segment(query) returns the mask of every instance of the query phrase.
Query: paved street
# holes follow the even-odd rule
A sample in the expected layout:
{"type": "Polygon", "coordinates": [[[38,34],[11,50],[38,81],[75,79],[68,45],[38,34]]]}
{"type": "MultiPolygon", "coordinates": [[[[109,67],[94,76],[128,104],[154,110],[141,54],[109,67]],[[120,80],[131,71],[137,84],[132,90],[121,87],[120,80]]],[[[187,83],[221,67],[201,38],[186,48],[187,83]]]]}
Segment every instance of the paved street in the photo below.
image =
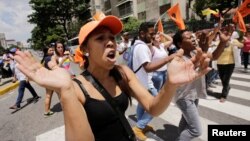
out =
{"type": "MultiPolygon", "coordinates": [[[[43,117],[44,103],[44,97],[45,89],[33,83],[32,84],[38,93],[42,98],[36,103],[28,102],[31,96],[27,90],[22,105],[23,106],[21,110],[14,112],[8,108],[13,105],[16,99],[17,93],[17,88],[7,94],[0,97],[0,110],[1,114],[0,119],[0,133],[1,141],[55,141],[64,140],[64,128],[63,115],[58,98],[56,94],[53,95],[52,104],[51,103],[52,110],[56,112],[56,114],[50,117],[46,118],[43,117]]],[[[250,73],[243,73],[241,69],[236,69],[231,80],[231,90],[228,99],[225,103],[220,103],[219,100],[215,98],[216,92],[220,93],[221,87],[220,83],[213,89],[215,93],[213,96],[209,96],[208,99],[200,99],[199,108],[203,129],[203,135],[194,141],[207,141],[207,124],[250,124],[250,87],[249,83],[250,79],[250,73]]],[[[177,134],[177,127],[181,114],[179,109],[172,103],[169,107],[160,117],[154,118],[151,123],[156,131],[156,136],[151,133],[148,135],[156,140],[169,141],[174,141],[177,134]]],[[[137,102],[133,100],[133,105],[127,110],[126,114],[131,124],[134,124],[135,118],[134,114],[137,102]]]]}

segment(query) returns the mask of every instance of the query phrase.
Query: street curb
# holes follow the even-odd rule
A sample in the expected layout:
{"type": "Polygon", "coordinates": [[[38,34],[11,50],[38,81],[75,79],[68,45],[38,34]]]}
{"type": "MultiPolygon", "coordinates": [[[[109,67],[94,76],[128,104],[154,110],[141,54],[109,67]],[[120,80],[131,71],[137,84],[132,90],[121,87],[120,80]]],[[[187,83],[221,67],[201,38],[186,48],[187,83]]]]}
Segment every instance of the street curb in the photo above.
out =
{"type": "Polygon", "coordinates": [[[14,82],[16,83],[13,83],[1,89],[0,90],[0,95],[3,95],[10,91],[14,89],[18,86],[19,86],[19,82],[14,82]]]}

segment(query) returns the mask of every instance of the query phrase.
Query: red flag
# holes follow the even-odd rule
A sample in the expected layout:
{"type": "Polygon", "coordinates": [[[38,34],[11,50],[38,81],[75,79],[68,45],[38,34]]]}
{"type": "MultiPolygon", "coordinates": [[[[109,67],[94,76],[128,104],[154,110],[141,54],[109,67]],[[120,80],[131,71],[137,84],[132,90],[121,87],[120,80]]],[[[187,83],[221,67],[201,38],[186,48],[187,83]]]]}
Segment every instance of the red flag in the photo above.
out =
{"type": "Polygon", "coordinates": [[[159,19],[158,24],[158,32],[160,32],[164,33],[164,31],[161,19],[159,19]]]}
{"type": "Polygon", "coordinates": [[[239,8],[238,10],[243,18],[249,14],[250,14],[250,0],[245,0],[239,8]]]}
{"type": "MultiPolygon", "coordinates": [[[[159,19],[158,22],[158,32],[164,33],[164,31],[161,19],[159,19]]],[[[161,37],[161,41],[165,40],[164,39],[164,37],[163,36],[159,36],[161,37]]]]}
{"type": "Polygon", "coordinates": [[[233,21],[236,23],[238,23],[239,30],[243,32],[246,32],[246,28],[245,23],[241,14],[239,11],[237,11],[233,18],[233,21]]]}
{"type": "MultiPolygon", "coordinates": [[[[238,9],[237,12],[238,10],[241,15],[242,17],[243,18],[250,14],[250,0],[245,0],[238,9]]],[[[236,20],[237,22],[238,16],[237,18],[237,14],[236,12],[233,18],[234,23],[236,20]]]]}
{"type": "Polygon", "coordinates": [[[177,3],[176,5],[167,10],[167,12],[170,17],[177,25],[179,29],[183,30],[185,29],[185,25],[182,17],[180,11],[179,4],[177,3]]]}

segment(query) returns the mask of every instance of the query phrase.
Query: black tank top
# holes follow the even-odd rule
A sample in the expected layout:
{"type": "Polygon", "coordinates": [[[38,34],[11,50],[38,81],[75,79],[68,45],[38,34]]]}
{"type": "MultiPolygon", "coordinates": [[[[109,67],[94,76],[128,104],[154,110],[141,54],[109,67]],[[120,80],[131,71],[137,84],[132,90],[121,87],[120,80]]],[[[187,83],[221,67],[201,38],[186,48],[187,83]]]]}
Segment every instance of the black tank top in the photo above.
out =
{"type": "MultiPolygon", "coordinates": [[[[99,100],[92,98],[84,93],[85,97],[86,97],[86,101],[84,105],[85,110],[92,130],[96,141],[128,141],[125,130],[124,129],[117,114],[115,112],[109,103],[105,100],[99,100]]],[[[123,93],[120,94],[120,95],[114,98],[123,113],[125,114],[125,112],[128,107],[129,100],[127,95],[123,93]]]]}

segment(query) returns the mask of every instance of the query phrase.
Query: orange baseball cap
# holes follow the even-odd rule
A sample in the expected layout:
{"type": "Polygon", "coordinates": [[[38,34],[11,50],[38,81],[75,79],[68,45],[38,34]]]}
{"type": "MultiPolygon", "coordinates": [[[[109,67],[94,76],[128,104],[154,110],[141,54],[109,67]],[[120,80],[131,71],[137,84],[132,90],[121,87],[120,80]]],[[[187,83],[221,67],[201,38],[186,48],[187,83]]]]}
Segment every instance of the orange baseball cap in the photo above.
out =
{"type": "Polygon", "coordinates": [[[110,15],[107,16],[103,15],[102,16],[98,18],[94,18],[95,20],[89,22],[82,26],[79,33],[79,45],[81,45],[89,34],[95,29],[100,26],[104,26],[109,28],[114,35],[116,35],[122,31],[123,27],[123,25],[120,19],[114,16],[110,15]]]}

